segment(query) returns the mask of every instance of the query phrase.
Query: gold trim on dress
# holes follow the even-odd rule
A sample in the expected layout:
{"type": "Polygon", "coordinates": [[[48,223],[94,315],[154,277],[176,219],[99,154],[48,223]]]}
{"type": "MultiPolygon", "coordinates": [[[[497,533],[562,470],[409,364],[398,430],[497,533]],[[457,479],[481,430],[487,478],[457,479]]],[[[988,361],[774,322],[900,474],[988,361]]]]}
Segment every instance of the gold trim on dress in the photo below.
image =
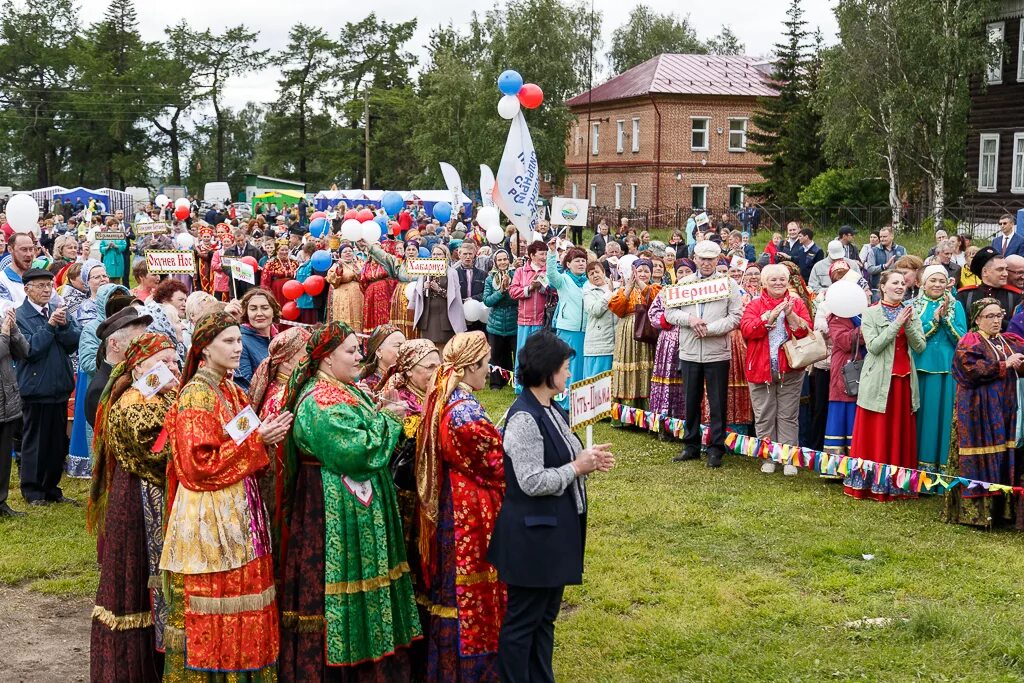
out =
{"type": "Polygon", "coordinates": [[[485,571],[467,574],[456,574],[454,583],[458,586],[466,586],[487,581],[497,581],[498,577],[496,570],[492,569],[485,571]]]}
{"type": "Polygon", "coordinates": [[[453,607],[447,607],[434,604],[425,596],[421,595],[417,595],[416,602],[434,616],[445,619],[454,619],[458,618],[457,608],[453,607]]]}
{"type": "Polygon", "coordinates": [[[273,604],[276,594],[276,588],[272,585],[260,593],[246,595],[222,597],[188,596],[187,612],[194,614],[218,614],[223,615],[257,611],[273,604]]]}
{"type": "Polygon", "coordinates": [[[316,633],[321,632],[325,629],[326,623],[324,615],[303,615],[293,611],[283,611],[281,614],[281,624],[283,628],[299,633],[316,633]]]}
{"type": "Polygon", "coordinates": [[[959,452],[960,456],[984,455],[987,454],[1000,453],[1008,450],[1012,451],[1015,447],[1015,442],[1009,441],[1002,445],[998,445],[979,447],[960,447],[959,452]]]}
{"type": "Polygon", "coordinates": [[[119,616],[103,607],[96,605],[93,610],[92,617],[113,631],[125,631],[151,627],[155,624],[151,612],[133,613],[119,616]]]}
{"type": "Polygon", "coordinates": [[[325,587],[325,595],[352,594],[373,591],[385,587],[411,571],[407,562],[403,561],[390,570],[387,574],[371,578],[352,581],[327,583],[325,587]]]}
{"type": "Polygon", "coordinates": [[[181,652],[185,647],[185,629],[177,628],[165,624],[163,637],[165,649],[181,652]]]}

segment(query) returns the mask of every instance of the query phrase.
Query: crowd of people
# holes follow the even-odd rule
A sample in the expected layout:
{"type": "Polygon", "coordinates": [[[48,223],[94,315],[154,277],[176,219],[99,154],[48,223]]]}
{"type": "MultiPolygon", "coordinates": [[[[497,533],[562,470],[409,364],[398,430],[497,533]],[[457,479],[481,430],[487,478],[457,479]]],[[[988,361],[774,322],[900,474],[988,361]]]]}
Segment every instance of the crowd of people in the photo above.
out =
{"type": "MultiPolygon", "coordinates": [[[[129,223],[119,211],[91,228],[45,214],[38,233],[6,233],[0,273],[0,453],[16,453],[22,497],[33,506],[79,503],[63,495],[61,476],[90,478],[86,525],[96,535],[100,573],[91,646],[93,680],[185,680],[228,673],[250,680],[550,680],[554,627],[565,586],[582,581],[588,476],[614,467],[610,443],[586,448],[572,433],[565,408],[570,383],[611,372],[613,401],[685,421],[678,460],[723,466],[726,430],[882,463],[1019,487],[1016,446],[1024,435],[1018,374],[1024,364],[1024,241],[1007,215],[993,244],[977,247],[939,230],[931,253],[911,256],[884,227],[860,250],[847,226],[822,248],[813,229],[792,222],[759,252],[729,216],[691,225],[662,242],[622,221],[613,233],[602,221],[588,245],[575,244],[544,220],[529,240],[511,225],[494,245],[474,221],[442,223],[406,208],[377,244],[342,239],[340,212],[318,236],[284,216],[208,223],[197,216],[169,223],[166,232],[140,227],[163,213],[143,210],[129,223]],[[148,272],[146,251],[164,249],[193,252],[196,271],[166,276],[148,272]],[[509,386],[518,396],[499,431],[474,393],[509,386]],[[864,298],[857,315],[830,309],[829,290],[842,282],[864,298]],[[707,279],[716,295],[689,301],[668,294],[707,279]],[[256,282],[239,280],[232,262],[252,258],[256,282]],[[445,263],[434,275],[416,275],[424,257],[445,263]],[[802,339],[821,343],[813,358],[794,350],[802,339]],[[125,239],[95,239],[101,226],[125,239]]],[[[1024,507],[1016,494],[970,486],[947,496],[947,520],[985,527],[1008,523],[1024,529],[1024,507]]],[[[887,478],[867,478],[858,470],[842,481],[850,496],[886,501],[912,496],[887,478]]],[[[11,459],[0,458],[0,518],[23,515],[6,504],[11,459]]]]}

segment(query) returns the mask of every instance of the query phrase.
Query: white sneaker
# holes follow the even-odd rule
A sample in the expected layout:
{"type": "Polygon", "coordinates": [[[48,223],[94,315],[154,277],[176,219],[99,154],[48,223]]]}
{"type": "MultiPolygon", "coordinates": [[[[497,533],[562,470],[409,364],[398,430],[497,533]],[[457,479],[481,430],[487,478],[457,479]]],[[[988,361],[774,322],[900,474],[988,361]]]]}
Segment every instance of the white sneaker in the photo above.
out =
{"type": "Polygon", "coordinates": [[[761,473],[771,474],[776,471],[776,463],[769,461],[767,461],[762,464],[761,469],[761,473]]]}
{"type": "Polygon", "coordinates": [[[783,472],[784,476],[796,476],[798,473],[798,469],[796,466],[788,464],[784,466],[784,470],[783,472]]]}

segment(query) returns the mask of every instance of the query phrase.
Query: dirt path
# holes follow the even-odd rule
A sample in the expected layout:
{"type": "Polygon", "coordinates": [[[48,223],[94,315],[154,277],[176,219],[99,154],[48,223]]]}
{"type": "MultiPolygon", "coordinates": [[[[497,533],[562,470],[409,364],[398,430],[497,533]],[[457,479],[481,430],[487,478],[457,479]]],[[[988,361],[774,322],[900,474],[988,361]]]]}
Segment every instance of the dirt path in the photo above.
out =
{"type": "Polygon", "coordinates": [[[89,674],[89,647],[92,600],[80,598],[71,599],[42,595],[25,589],[0,587],[0,660],[3,664],[3,680],[15,682],[48,683],[55,681],[87,681],[89,674]]]}

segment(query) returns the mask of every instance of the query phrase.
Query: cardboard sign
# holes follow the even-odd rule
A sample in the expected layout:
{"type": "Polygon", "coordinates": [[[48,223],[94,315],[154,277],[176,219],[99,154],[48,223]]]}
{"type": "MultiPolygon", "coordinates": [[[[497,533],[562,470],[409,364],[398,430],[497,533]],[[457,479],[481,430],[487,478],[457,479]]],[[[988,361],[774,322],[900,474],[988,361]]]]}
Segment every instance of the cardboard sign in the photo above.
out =
{"type": "Polygon", "coordinates": [[[197,271],[193,251],[153,250],[147,250],[145,254],[147,261],[148,270],[150,274],[193,274],[197,271]]]}
{"type": "Polygon", "coordinates": [[[592,424],[611,415],[611,409],[612,399],[611,394],[612,372],[608,371],[571,385],[569,405],[570,411],[570,423],[573,430],[592,424]]]}
{"type": "Polygon", "coordinates": [[[255,279],[255,269],[250,265],[244,262],[240,259],[234,259],[231,263],[231,267],[233,278],[239,281],[247,283],[252,285],[256,284],[255,279]]]}
{"type": "Polygon", "coordinates": [[[121,240],[125,239],[124,231],[118,228],[112,229],[105,229],[97,232],[94,238],[98,241],[106,240],[108,241],[121,240]]]}
{"type": "Polygon", "coordinates": [[[260,427],[261,422],[251,406],[248,406],[241,411],[226,425],[225,429],[236,444],[241,444],[250,435],[260,427]]]}
{"type": "Polygon", "coordinates": [[[728,276],[721,275],[700,280],[687,278],[682,282],[673,286],[664,287],[661,292],[665,306],[669,308],[680,307],[730,298],[732,281],[728,276]]]}
{"type": "Polygon", "coordinates": [[[159,222],[149,222],[145,223],[137,223],[134,229],[136,236],[156,234],[164,234],[169,232],[169,227],[167,223],[159,222]]]}
{"type": "Polygon", "coordinates": [[[709,218],[706,212],[700,212],[695,218],[696,225],[701,226],[705,225],[709,222],[709,218]]]}
{"type": "Polygon", "coordinates": [[[589,206],[587,199],[557,197],[553,197],[551,203],[551,214],[550,221],[552,225],[586,226],[589,206]]]}
{"type": "Polygon", "coordinates": [[[441,277],[446,276],[448,268],[448,262],[442,258],[438,259],[434,258],[411,258],[407,260],[407,271],[409,275],[418,276],[424,276],[441,277]]]}
{"type": "Polygon", "coordinates": [[[738,256],[733,256],[730,262],[730,269],[737,269],[745,272],[748,266],[749,262],[748,260],[742,257],[738,256]]]}
{"type": "Polygon", "coordinates": [[[165,363],[161,362],[156,365],[149,371],[138,379],[133,385],[145,398],[150,398],[171,382],[175,381],[175,377],[165,363]]]}

